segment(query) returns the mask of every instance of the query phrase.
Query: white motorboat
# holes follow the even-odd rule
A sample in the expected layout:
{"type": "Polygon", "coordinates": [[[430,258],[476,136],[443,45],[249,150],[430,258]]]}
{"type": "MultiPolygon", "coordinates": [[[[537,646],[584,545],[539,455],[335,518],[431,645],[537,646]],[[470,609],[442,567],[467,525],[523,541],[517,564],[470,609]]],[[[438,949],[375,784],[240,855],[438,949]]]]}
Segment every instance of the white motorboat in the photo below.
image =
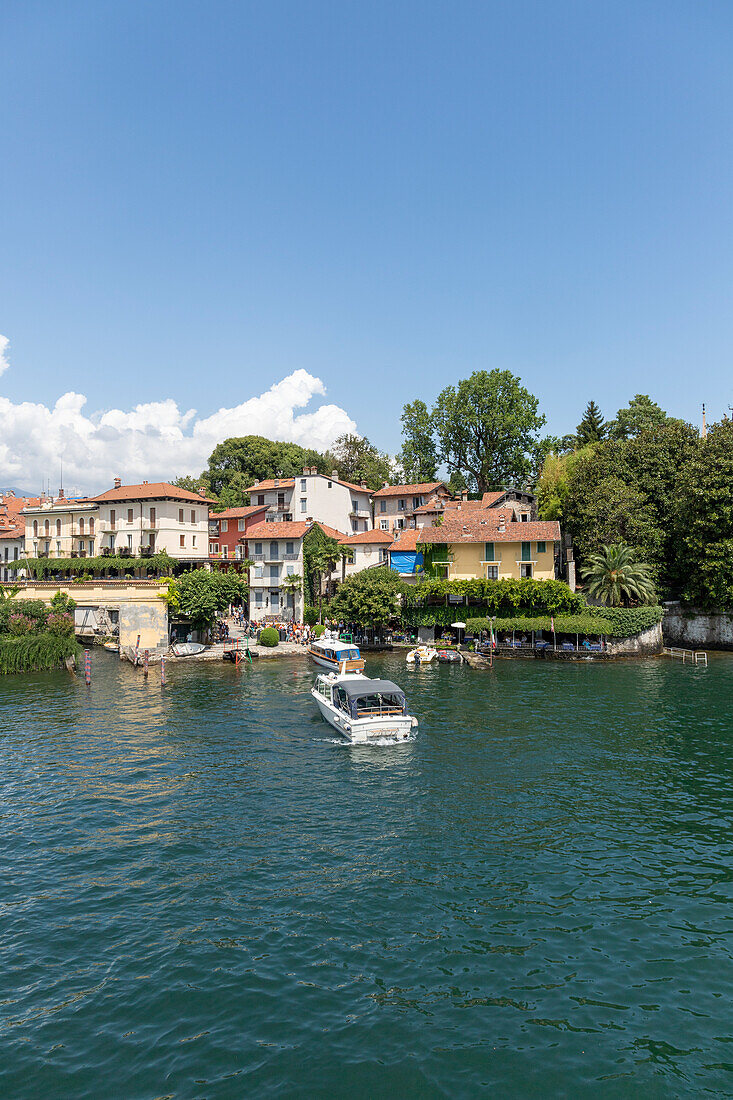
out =
{"type": "Polygon", "coordinates": [[[431,647],[425,645],[421,645],[408,652],[406,656],[406,662],[410,664],[418,663],[429,663],[438,656],[438,651],[431,647]]]}
{"type": "Polygon", "coordinates": [[[335,672],[341,671],[344,666],[347,673],[360,673],[364,671],[365,663],[361,656],[359,648],[352,643],[340,640],[335,632],[331,633],[327,631],[318,639],[311,642],[308,648],[308,652],[312,659],[320,666],[335,672]]]}
{"type": "Polygon", "coordinates": [[[359,744],[388,740],[399,741],[407,740],[411,732],[418,724],[417,718],[407,713],[405,695],[397,685],[388,680],[375,679],[342,671],[338,673],[319,674],[311,692],[322,715],[341,736],[352,743],[359,744]]]}

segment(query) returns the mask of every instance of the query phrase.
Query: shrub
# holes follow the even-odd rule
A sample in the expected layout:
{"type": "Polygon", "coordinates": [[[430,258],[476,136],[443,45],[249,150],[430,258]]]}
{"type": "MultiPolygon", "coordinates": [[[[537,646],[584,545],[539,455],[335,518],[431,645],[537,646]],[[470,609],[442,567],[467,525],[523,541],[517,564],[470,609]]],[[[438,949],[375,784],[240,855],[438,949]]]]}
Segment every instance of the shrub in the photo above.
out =
{"type": "Polygon", "coordinates": [[[22,613],[16,612],[10,615],[9,620],[8,627],[10,635],[17,637],[28,635],[32,631],[34,624],[32,619],[22,613]]]}
{"type": "Polygon", "coordinates": [[[279,644],[279,635],[277,630],[273,627],[265,627],[260,633],[258,640],[258,644],[265,647],[272,648],[279,644]]]}
{"type": "Polygon", "coordinates": [[[59,637],[72,637],[74,634],[74,617],[70,614],[52,614],[47,618],[46,628],[50,634],[59,637]]]}
{"type": "Polygon", "coordinates": [[[69,657],[77,657],[81,650],[74,638],[61,638],[45,634],[32,634],[22,637],[0,637],[0,674],[20,673],[58,668],[69,657]]]}
{"type": "Polygon", "coordinates": [[[318,622],[318,612],[316,608],[311,606],[305,608],[304,619],[305,624],[312,626],[316,625],[318,622]]]}
{"type": "Polygon", "coordinates": [[[50,609],[56,614],[64,614],[73,613],[77,606],[76,601],[66,594],[58,590],[50,601],[50,609]]]}
{"type": "MultiPolygon", "coordinates": [[[[587,606],[579,614],[571,615],[560,614],[554,616],[556,633],[601,634],[608,637],[625,638],[638,634],[661,621],[663,614],[663,607],[620,608],[587,606]]],[[[527,616],[519,614],[514,616],[497,617],[494,622],[494,630],[503,632],[551,631],[551,616],[527,616]]],[[[467,627],[472,633],[490,629],[490,620],[485,617],[466,619],[467,627]]]]}
{"type": "Polygon", "coordinates": [[[325,631],[326,627],[321,624],[316,624],[313,629],[313,634],[316,639],[321,637],[325,631]]]}

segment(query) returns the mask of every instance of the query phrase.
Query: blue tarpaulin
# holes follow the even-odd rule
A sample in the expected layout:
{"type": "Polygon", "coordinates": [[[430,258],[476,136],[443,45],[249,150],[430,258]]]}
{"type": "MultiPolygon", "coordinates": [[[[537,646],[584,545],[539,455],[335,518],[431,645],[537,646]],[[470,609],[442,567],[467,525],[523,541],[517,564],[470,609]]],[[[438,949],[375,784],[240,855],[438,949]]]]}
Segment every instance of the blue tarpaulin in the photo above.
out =
{"type": "Polygon", "coordinates": [[[396,552],[392,551],[390,555],[391,563],[391,568],[401,574],[412,574],[417,572],[422,569],[423,563],[423,556],[422,552],[396,552]]]}

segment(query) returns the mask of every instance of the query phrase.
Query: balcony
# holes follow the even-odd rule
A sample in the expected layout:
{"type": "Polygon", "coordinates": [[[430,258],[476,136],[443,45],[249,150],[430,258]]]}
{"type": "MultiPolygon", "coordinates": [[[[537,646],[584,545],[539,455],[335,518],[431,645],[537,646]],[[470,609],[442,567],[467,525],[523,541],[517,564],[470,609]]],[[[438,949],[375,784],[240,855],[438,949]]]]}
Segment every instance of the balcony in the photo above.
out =
{"type": "Polygon", "coordinates": [[[157,519],[147,519],[143,518],[141,522],[141,528],[144,530],[158,530],[158,523],[157,519]]]}
{"type": "Polygon", "coordinates": [[[349,515],[356,518],[371,519],[371,510],[357,507],[351,509],[349,515]]]}
{"type": "Polygon", "coordinates": [[[153,546],[148,544],[146,545],[140,545],[138,549],[140,557],[150,557],[154,554],[155,550],[153,546]]]}
{"type": "Polygon", "coordinates": [[[118,525],[117,521],[112,522],[110,521],[100,521],[99,525],[99,529],[103,532],[113,532],[118,530],[118,525]]]}
{"type": "Polygon", "coordinates": [[[249,554],[250,560],[257,562],[263,562],[265,559],[265,555],[262,553],[249,554]]]}

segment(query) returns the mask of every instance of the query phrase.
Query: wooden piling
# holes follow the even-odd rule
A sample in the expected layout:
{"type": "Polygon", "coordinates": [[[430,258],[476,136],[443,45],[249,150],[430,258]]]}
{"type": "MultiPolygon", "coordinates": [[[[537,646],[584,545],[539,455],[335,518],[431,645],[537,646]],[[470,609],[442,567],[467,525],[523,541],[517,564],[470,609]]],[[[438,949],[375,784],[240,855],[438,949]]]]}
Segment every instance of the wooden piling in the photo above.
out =
{"type": "Polygon", "coordinates": [[[166,660],[165,656],[161,656],[161,686],[165,686],[166,682],[166,660]]]}
{"type": "Polygon", "coordinates": [[[85,649],[84,654],[84,666],[85,682],[88,687],[91,683],[91,654],[89,649],[85,649]]]}
{"type": "Polygon", "coordinates": [[[149,650],[145,648],[143,659],[143,670],[144,678],[148,679],[149,671],[149,650]]]}

